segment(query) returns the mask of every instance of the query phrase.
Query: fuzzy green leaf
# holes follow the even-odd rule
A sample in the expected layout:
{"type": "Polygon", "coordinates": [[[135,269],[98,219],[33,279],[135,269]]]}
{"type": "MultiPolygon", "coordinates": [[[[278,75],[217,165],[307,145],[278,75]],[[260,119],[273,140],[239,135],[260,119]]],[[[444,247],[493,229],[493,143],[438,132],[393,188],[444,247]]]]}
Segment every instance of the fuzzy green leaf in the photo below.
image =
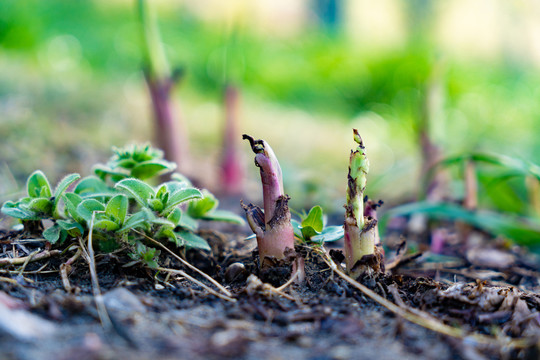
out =
{"type": "Polygon", "coordinates": [[[175,233],[174,232],[174,227],[169,225],[163,225],[155,232],[153,236],[158,239],[167,239],[173,242],[178,245],[177,242],[177,237],[175,233]]]}
{"type": "Polygon", "coordinates": [[[84,219],[79,215],[77,211],[77,206],[84,200],[78,194],[74,193],[65,193],[63,196],[64,203],[65,205],[65,209],[71,218],[78,222],[83,222],[84,219]]]}
{"type": "Polygon", "coordinates": [[[158,212],[158,213],[162,211],[164,206],[162,201],[160,199],[154,198],[152,198],[147,200],[147,204],[146,206],[152,210],[158,212]]]}
{"type": "Polygon", "coordinates": [[[95,223],[94,224],[94,228],[95,230],[108,231],[115,231],[119,229],[121,227],[115,222],[110,220],[104,219],[93,222],[95,223]]]}
{"type": "Polygon", "coordinates": [[[151,198],[155,196],[155,191],[151,186],[140,180],[132,178],[128,178],[121,181],[116,184],[115,188],[122,190],[128,193],[135,198],[136,201],[142,206],[148,206],[147,201],[151,198]]]}
{"type": "Polygon", "coordinates": [[[102,193],[105,194],[109,194],[113,193],[112,189],[108,187],[106,183],[98,177],[93,176],[85,177],[78,183],[73,192],[80,195],[84,197],[102,193]]]}
{"type": "Polygon", "coordinates": [[[81,177],[79,174],[74,173],[66,176],[58,183],[54,192],[54,201],[53,206],[55,210],[57,206],[60,199],[63,194],[67,189],[67,188],[81,177]]]}
{"type": "Polygon", "coordinates": [[[94,167],[94,172],[98,178],[99,178],[104,181],[106,180],[107,176],[111,176],[111,179],[115,182],[116,182],[129,177],[129,175],[119,170],[114,170],[106,166],[98,165],[94,167]]]}
{"type": "Polygon", "coordinates": [[[92,217],[93,212],[100,211],[105,211],[105,205],[98,201],[94,199],[86,199],[81,202],[77,207],[76,211],[78,215],[84,219],[88,224],[90,224],[92,217]]]}
{"type": "Polygon", "coordinates": [[[38,220],[41,218],[37,214],[27,209],[20,207],[18,203],[15,203],[11,201],[6,201],[1,208],[1,212],[9,216],[23,220],[38,220]]]}
{"type": "Polygon", "coordinates": [[[190,249],[191,248],[199,249],[208,251],[212,251],[206,239],[203,238],[191,232],[187,231],[179,231],[175,233],[178,236],[183,240],[183,244],[186,248],[190,249]]]}
{"type": "Polygon", "coordinates": [[[27,181],[27,189],[29,197],[51,197],[52,195],[51,188],[48,180],[43,172],[39,170],[34,171],[29,177],[27,181]]]}
{"type": "Polygon", "coordinates": [[[51,216],[53,208],[53,202],[48,198],[34,198],[36,199],[32,199],[28,205],[28,209],[33,212],[42,216],[51,216]]]}
{"type": "Polygon", "coordinates": [[[190,202],[187,209],[187,213],[194,218],[201,218],[205,216],[205,215],[218,207],[219,203],[218,199],[211,193],[208,190],[204,189],[202,191],[203,198],[190,202]]]}
{"type": "Polygon", "coordinates": [[[168,214],[167,219],[176,225],[178,225],[182,216],[182,211],[179,209],[181,208],[176,208],[168,214]]]}
{"type": "Polygon", "coordinates": [[[127,219],[124,223],[123,227],[119,229],[119,232],[123,232],[135,229],[141,225],[149,221],[152,216],[148,211],[140,211],[128,217],[127,219]]]}
{"type": "Polygon", "coordinates": [[[158,218],[151,219],[150,222],[151,223],[155,225],[164,226],[168,226],[172,228],[174,228],[176,225],[167,219],[158,217],[158,218]]]}
{"type": "Polygon", "coordinates": [[[178,226],[194,231],[198,229],[198,222],[186,213],[183,213],[179,223],[178,222],[178,226]]]}
{"type": "Polygon", "coordinates": [[[52,244],[55,244],[60,238],[61,230],[62,230],[60,226],[58,224],[54,224],[54,225],[50,227],[43,231],[43,236],[46,240],[52,244]]]}
{"type": "Polygon", "coordinates": [[[80,236],[85,232],[83,226],[79,223],[75,221],[65,220],[58,220],[57,223],[63,230],[67,231],[68,234],[75,237],[80,236]]]}
{"type": "Polygon", "coordinates": [[[167,213],[177,206],[182,203],[190,200],[202,198],[202,193],[198,189],[192,188],[187,188],[185,189],[181,189],[174,193],[169,197],[169,201],[165,204],[165,208],[162,213],[167,213]]]}
{"type": "Polygon", "coordinates": [[[154,177],[164,173],[172,171],[176,168],[176,164],[163,160],[150,160],[138,164],[133,167],[131,171],[131,176],[142,180],[154,177]]]}
{"type": "Polygon", "coordinates": [[[236,214],[232,212],[223,210],[215,210],[211,212],[202,217],[203,220],[213,221],[217,221],[226,222],[234,224],[242,225],[246,222],[243,218],[236,214]]]}
{"type": "Polygon", "coordinates": [[[128,203],[129,203],[128,199],[125,195],[119,194],[112,198],[107,204],[105,210],[105,214],[113,218],[116,223],[120,226],[122,226],[125,220],[128,210],[128,203]]]}

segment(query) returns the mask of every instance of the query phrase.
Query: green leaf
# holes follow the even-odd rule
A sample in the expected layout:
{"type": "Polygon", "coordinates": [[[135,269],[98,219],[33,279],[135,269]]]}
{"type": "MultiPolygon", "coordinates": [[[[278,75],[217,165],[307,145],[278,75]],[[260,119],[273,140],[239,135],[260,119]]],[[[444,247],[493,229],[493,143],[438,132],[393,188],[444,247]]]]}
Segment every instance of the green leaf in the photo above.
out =
{"type": "Polygon", "coordinates": [[[112,189],[102,180],[100,178],[93,176],[89,176],[83,178],[77,185],[73,191],[73,192],[82,196],[89,196],[93,194],[97,194],[101,193],[105,194],[109,194],[113,193],[112,189]]]}
{"type": "Polygon", "coordinates": [[[100,211],[105,211],[105,205],[98,201],[94,199],[86,199],[81,202],[77,207],[76,211],[78,215],[84,219],[88,224],[90,224],[92,217],[93,212],[100,211]]]}
{"type": "Polygon", "coordinates": [[[198,229],[198,222],[187,214],[183,213],[179,223],[178,222],[178,226],[194,231],[198,229]]]}
{"type": "Polygon", "coordinates": [[[82,225],[79,223],[75,221],[65,220],[58,220],[57,223],[63,230],[67,231],[68,234],[74,237],[81,236],[85,231],[82,225]]]}
{"type": "Polygon", "coordinates": [[[486,211],[470,211],[453,204],[426,202],[417,202],[400,206],[391,210],[384,215],[379,223],[381,234],[384,230],[387,222],[390,217],[408,215],[415,213],[422,213],[426,214],[431,218],[439,219],[460,220],[467,223],[496,235],[503,235],[522,245],[530,245],[537,244],[540,237],[540,223],[533,219],[486,211]]]}
{"type": "Polygon", "coordinates": [[[142,180],[154,177],[164,173],[172,171],[176,168],[176,164],[163,160],[151,160],[142,162],[134,166],[131,171],[131,176],[142,180]]]}
{"type": "Polygon", "coordinates": [[[137,163],[135,160],[131,159],[123,159],[114,163],[115,167],[120,167],[126,169],[130,169],[134,168],[137,164],[137,163]]]}
{"type": "Polygon", "coordinates": [[[102,252],[106,253],[110,253],[114,251],[119,249],[121,245],[121,243],[117,241],[114,237],[108,236],[100,236],[100,233],[95,233],[94,236],[97,241],[99,245],[99,250],[102,252]]]}
{"type": "Polygon", "coordinates": [[[165,208],[162,213],[167,213],[180,204],[187,201],[200,198],[202,197],[202,193],[198,189],[192,188],[185,188],[187,189],[182,189],[175,192],[169,197],[169,201],[165,204],[165,208]]]}
{"type": "Polygon", "coordinates": [[[302,220],[301,224],[302,228],[311,227],[315,232],[319,233],[323,230],[324,224],[323,211],[321,206],[317,205],[312,207],[309,212],[306,218],[302,220]]]}
{"type": "Polygon", "coordinates": [[[183,245],[188,249],[192,248],[204,250],[211,251],[211,249],[206,239],[203,238],[189,231],[179,231],[175,233],[183,240],[183,245]]]}
{"type": "Polygon", "coordinates": [[[147,211],[142,210],[128,217],[126,221],[124,223],[123,227],[118,230],[119,232],[123,232],[135,229],[141,225],[146,223],[147,222],[152,218],[152,214],[147,211]]]}
{"type": "Polygon", "coordinates": [[[53,202],[48,198],[34,198],[36,199],[32,199],[28,205],[29,210],[41,215],[51,216],[52,214],[53,206],[53,202]]]}
{"type": "Polygon", "coordinates": [[[172,226],[168,225],[163,225],[154,233],[154,237],[157,239],[168,239],[173,242],[177,244],[177,237],[172,226]]]}
{"type": "Polygon", "coordinates": [[[190,202],[187,209],[187,213],[194,218],[202,218],[208,213],[217,208],[219,204],[219,202],[215,196],[207,190],[203,188],[202,193],[203,197],[201,199],[190,202]]]}
{"type": "Polygon", "coordinates": [[[310,241],[318,243],[327,242],[333,242],[339,240],[344,237],[344,231],[343,226],[329,226],[325,228],[324,228],[322,232],[318,235],[312,236],[310,240],[310,241]]]}
{"type": "Polygon", "coordinates": [[[38,170],[32,173],[29,177],[27,181],[27,189],[29,197],[50,197],[52,196],[50,184],[49,184],[48,180],[42,171],[38,170]]]}
{"type": "Polygon", "coordinates": [[[121,194],[119,194],[112,198],[107,204],[105,210],[105,214],[113,218],[116,223],[120,226],[122,226],[125,220],[128,210],[128,204],[129,202],[127,197],[121,194]]]}
{"type": "Polygon", "coordinates": [[[182,212],[179,207],[172,210],[167,217],[168,220],[175,224],[175,226],[178,225],[182,216],[182,212]]]}
{"type": "Polygon", "coordinates": [[[55,244],[60,238],[61,230],[62,230],[60,226],[58,224],[54,224],[54,225],[50,227],[43,231],[43,236],[46,240],[52,244],[55,244]]]}
{"type": "Polygon", "coordinates": [[[246,222],[245,221],[244,219],[238,215],[233,213],[233,212],[222,210],[215,210],[211,212],[202,217],[203,220],[216,221],[226,222],[235,224],[242,225],[246,222]]]}
{"type": "Polygon", "coordinates": [[[104,219],[93,222],[95,223],[94,224],[94,228],[95,230],[108,231],[115,231],[119,229],[121,227],[115,222],[110,220],[104,219]]]}
{"type": "Polygon", "coordinates": [[[184,185],[184,187],[191,186],[193,186],[192,185],[189,179],[185,176],[179,173],[173,173],[171,176],[172,181],[184,185]]]}
{"type": "Polygon", "coordinates": [[[147,206],[147,200],[155,196],[155,191],[151,186],[140,180],[132,178],[128,178],[120,181],[114,187],[124,191],[125,191],[134,197],[137,202],[142,206],[147,206]]]}
{"type": "Polygon", "coordinates": [[[183,189],[185,189],[189,186],[192,185],[185,182],[174,181],[170,181],[163,184],[164,185],[166,186],[168,192],[171,194],[183,189]]]}
{"type": "Polygon", "coordinates": [[[54,192],[54,199],[53,208],[56,209],[59,201],[60,201],[61,197],[68,187],[76,181],[81,177],[79,174],[74,173],[66,176],[58,183],[54,192]]]}
{"type": "Polygon", "coordinates": [[[1,212],[9,216],[20,219],[25,220],[40,220],[41,218],[35,213],[29,210],[21,208],[18,203],[15,203],[11,201],[6,201],[1,208],[1,212]]]}
{"type": "Polygon", "coordinates": [[[317,232],[313,227],[309,226],[304,226],[306,227],[301,227],[302,237],[303,239],[307,240],[311,240],[311,238],[315,236],[320,234],[320,232],[317,232]]]}
{"type": "Polygon", "coordinates": [[[83,222],[84,219],[80,216],[77,210],[78,205],[83,201],[82,197],[75,193],[65,193],[63,196],[65,207],[67,212],[75,221],[79,222],[83,222]]]}
{"type": "Polygon", "coordinates": [[[303,239],[303,235],[301,231],[301,224],[297,221],[293,219],[292,221],[291,219],[291,223],[293,227],[294,235],[299,238],[302,239],[303,239]]]}
{"type": "Polygon", "coordinates": [[[151,219],[150,222],[151,223],[155,225],[164,226],[168,226],[172,228],[173,228],[177,225],[164,218],[153,218],[155,219],[151,219]]]}
{"type": "Polygon", "coordinates": [[[162,211],[164,206],[162,201],[160,199],[154,198],[152,198],[147,200],[147,204],[146,206],[152,210],[158,212],[158,213],[162,211]]]}
{"type": "Polygon", "coordinates": [[[98,165],[97,164],[94,168],[94,172],[98,178],[99,178],[104,181],[106,180],[107,176],[111,176],[111,179],[115,182],[116,182],[129,177],[129,175],[128,174],[121,171],[117,171],[110,168],[106,166],[98,165]]]}

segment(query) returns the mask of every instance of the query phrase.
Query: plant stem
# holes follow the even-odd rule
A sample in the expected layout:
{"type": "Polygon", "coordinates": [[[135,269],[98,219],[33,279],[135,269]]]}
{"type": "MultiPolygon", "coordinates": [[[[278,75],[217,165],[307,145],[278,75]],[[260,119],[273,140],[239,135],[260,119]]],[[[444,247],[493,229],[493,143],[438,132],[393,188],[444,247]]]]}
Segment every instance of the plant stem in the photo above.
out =
{"type": "Polygon", "coordinates": [[[225,114],[225,121],[222,164],[222,184],[224,193],[230,195],[239,194],[243,192],[244,168],[240,160],[239,147],[237,133],[238,135],[238,122],[239,100],[240,96],[238,88],[230,84],[225,86],[224,96],[225,114]]]}
{"type": "Polygon", "coordinates": [[[243,139],[249,140],[252,149],[255,154],[255,165],[260,168],[260,173],[263,190],[264,213],[257,207],[252,204],[246,205],[242,204],[247,216],[248,222],[257,237],[261,266],[263,266],[265,257],[273,257],[280,259],[285,258],[285,250],[288,248],[294,251],[294,234],[291,222],[291,216],[288,205],[289,197],[284,194],[281,170],[279,163],[271,147],[263,140],[255,140],[251,137],[247,135],[243,135],[243,139]]]}
{"type": "Polygon", "coordinates": [[[353,129],[354,140],[358,145],[357,150],[351,151],[348,178],[348,182],[346,212],[346,216],[344,226],[344,249],[347,267],[347,271],[351,273],[359,261],[366,255],[373,255],[375,252],[375,245],[377,234],[377,220],[370,217],[364,216],[364,195],[367,179],[367,174],[369,170],[369,161],[366,155],[363,142],[357,130],[353,129]]]}
{"type": "Polygon", "coordinates": [[[176,163],[180,171],[185,171],[187,158],[187,136],[182,124],[178,121],[179,117],[175,113],[171,98],[171,92],[174,84],[181,79],[180,72],[171,72],[163,47],[154,13],[148,3],[144,0],[138,0],[138,8],[142,34],[144,58],[145,76],[152,102],[156,129],[156,142],[163,151],[166,159],[176,163]]]}

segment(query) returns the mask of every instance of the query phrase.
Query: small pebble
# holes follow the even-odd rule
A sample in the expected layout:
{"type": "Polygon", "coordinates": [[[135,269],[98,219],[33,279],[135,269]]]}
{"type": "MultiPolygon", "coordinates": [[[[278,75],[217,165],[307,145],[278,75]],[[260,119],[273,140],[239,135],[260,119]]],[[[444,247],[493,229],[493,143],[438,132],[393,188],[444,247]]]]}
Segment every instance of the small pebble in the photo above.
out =
{"type": "Polygon", "coordinates": [[[243,263],[237,262],[234,263],[230,265],[229,265],[225,272],[225,281],[229,283],[238,282],[242,282],[246,280],[249,274],[243,263]]]}

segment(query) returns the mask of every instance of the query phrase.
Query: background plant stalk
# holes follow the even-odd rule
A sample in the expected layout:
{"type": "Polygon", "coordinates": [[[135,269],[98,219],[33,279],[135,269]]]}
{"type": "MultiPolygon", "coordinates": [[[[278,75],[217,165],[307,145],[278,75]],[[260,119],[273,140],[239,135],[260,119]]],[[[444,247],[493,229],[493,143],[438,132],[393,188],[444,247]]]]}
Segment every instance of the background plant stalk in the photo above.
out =
{"type": "Polygon", "coordinates": [[[188,150],[186,130],[174,107],[171,97],[174,85],[181,80],[182,71],[171,71],[164,50],[155,16],[149,3],[144,0],[138,0],[139,17],[142,33],[142,39],[144,59],[144,72],[147,85],[150,94],[155,121],[156,143],[164,152],[166,159],[177,164],[179,171],[187,171],[189,166],[187,154],[188,150]]]}
{"type": "Polygon", "coordinates": [[[263,140],[255,140],[251,137],[247,135],[243,135],[243,139],[248,139],[255,155],[255,165],[260,168],[261,179],[263,190],[264,214],[260,208],[252,204],[246,205],[242,204],[251,228],[257,237],[261,266],[263,266],[265,257],[274,257],[277,259],[283,259],[287,248],[294,250],[294,235],[288,203],[289,197],[284,194],[282,180],[281,169],[274,153],[270,146],[263,140]]]}

